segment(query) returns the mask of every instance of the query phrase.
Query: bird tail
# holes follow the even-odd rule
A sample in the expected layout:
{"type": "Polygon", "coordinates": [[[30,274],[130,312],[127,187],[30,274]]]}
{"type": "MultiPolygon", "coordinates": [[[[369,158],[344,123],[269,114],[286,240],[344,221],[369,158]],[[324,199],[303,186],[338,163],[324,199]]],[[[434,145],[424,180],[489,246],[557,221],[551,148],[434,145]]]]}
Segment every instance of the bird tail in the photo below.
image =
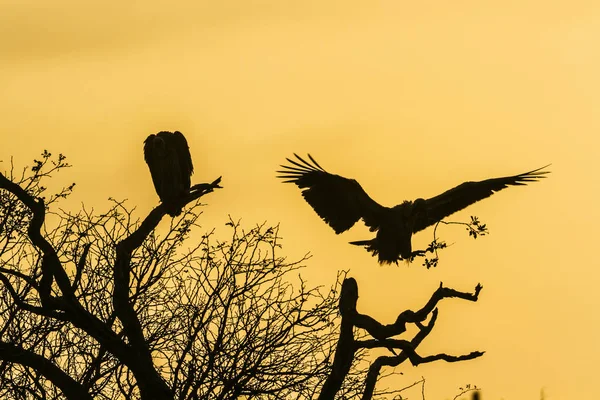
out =
{"type": "Polygon", "coordinates": [[[353,241],[348,243],[357,246],[364,246],[364,248],[374,256],[378,256],[379,261],[380,265],[382,263],[388,263],[388,261],[383,261],[376,242],[374,239],[369,239],[371,240],[367,240],[353,241]]]}
{"type": "Polygon", "coordinates": [[[367,251],[371,253],[374,257],[378,257],[378,263],[384,265],[393,263],[397,265],[398,261],[402,259],[396,251],[384,248],[382,249],[375,238],[369,240],[364,240],[349,242],[349,244],[360,246],[364,246],[367,251]]]}
{"type": "Polygon", "coordinates": [[[358,246],[370,246],[372,243],[372,239],[370,240],[365,240],[349,242],[349,244],[355,245],[358,246]]]}

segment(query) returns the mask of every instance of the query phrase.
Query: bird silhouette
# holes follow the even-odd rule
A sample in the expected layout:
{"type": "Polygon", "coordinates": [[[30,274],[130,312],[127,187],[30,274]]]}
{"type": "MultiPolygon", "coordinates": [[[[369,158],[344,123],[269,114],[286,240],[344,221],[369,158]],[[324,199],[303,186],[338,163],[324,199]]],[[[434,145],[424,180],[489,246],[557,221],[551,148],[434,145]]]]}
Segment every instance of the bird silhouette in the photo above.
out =
{"type": "Polygon", "coordinates": [[[182,133],[177,130],[173,133],[166,131],[162,131],[156,134],[149,135],[144,142],[144,157],[149,168],[156,191],[162,203],[166,205],[168,214],[172,217],[180,215],[182,210],[181,206],[177,205],[178,201],[189,192],[191,185],[191,176],[193,172],[193,165],[187,141],[182,133]]]}
{"type": "Polygon", "coordinates": [[[361,218],[370,231],[378,233],[373,239],[350,242],[351,244],[365,247],[373,256],[377,256],[380,264],[396,263],[403,259],[411,261],[416,255],[424,255],[424,250],[413,251],[411,242],[412,234],[433,225],[454,213],[509,186],[518,186],[537,181],[550,172],[542,170],[549,165],[527,172],[512,176],[489,179],[477,182],[465,182],[437,196],[427,199],[419,198],[413,201],[405,201],[393,207],[382,206],[370,197],[356,180],[329,173],[309,154],[308,161],[295,154],[296,159],[286,158],[290,165],[280,165],[284,169],[278,171],[278,178],[284,179],[284,183],[293,183],[301,189],[303,197],[321,218],[339,234],[349,229],[361,218]]]}

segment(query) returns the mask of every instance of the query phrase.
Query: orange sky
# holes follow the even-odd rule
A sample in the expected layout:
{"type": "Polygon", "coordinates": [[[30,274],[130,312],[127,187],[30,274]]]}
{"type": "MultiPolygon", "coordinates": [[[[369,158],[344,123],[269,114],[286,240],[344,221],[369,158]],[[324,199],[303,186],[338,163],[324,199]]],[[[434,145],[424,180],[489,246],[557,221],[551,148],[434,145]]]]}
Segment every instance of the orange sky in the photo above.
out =
{"type": "MultiPolygon", "coordinates": [[[[223,229],[229,213],[249,226],[264,221],[280,223],[285,253],[294,259],[309,250],[313,255],[306,271],[309,283],[331,285],[339,269],[349,269],[360,285],[359,309],[389,324],[401,310],[422,306],[440,283],[467,292],[480,281],[484,287],[478,304],[449,299],[441,304],[437,327],[419,349],[422,355],[444,352],[456,354],[485,349],[482,359],[455,364],[403,365],[393,385],[405,386],[425,375],[427,400],[453,398],[459,386],[472,382],[485,389],[484,399],[538,399],[542,387],[547,399],[600,398],[596,377],[600,323],[599,266],[594,251],[600,199],[596,165],[600,119],[600,5],[596,2],[489,1],[427,2],[389,1],[182,1],[177,4],[152,0],[130,6],[115,0],[93,3],[57,0],[43,6],[32,0],[0,3],[0,77],[2,121],[0,160],[12,156],[22,166],[45,149],[66,154],[74,167],[57,180],[76,181],[79,186],[65,207],[76,209],[82,203],[102,210],[108,197],[125,198],[144,216],[158,201],[142,156],[142,140],[158,130],[180,130],[187,136],[196,169],[194,182],[209,181],[222,174],[224,189],[205,198],[204,227],[223,229]],[[454,216],[455,221],[477,215],[490,227],[491,235],[473,242],[460,228],[442,227],[439,235],[454,245],[441,253],[441,266],[429,272],[418,264],[380,267],[368,253],[346,242],[370,237],[362,225],[339,237],[314,214],[295,187],[275,180],[275,170],[291,153],[312,154],[328,171],[357,179],[372,197],[387,206],[418,197],[431,197],[463,181],[519,173],[553,162],[550,178],[526,188],[510,188],[454,216]]],[[[431,241],[431,229],[414,237],[414,248],[431,241]]]]}

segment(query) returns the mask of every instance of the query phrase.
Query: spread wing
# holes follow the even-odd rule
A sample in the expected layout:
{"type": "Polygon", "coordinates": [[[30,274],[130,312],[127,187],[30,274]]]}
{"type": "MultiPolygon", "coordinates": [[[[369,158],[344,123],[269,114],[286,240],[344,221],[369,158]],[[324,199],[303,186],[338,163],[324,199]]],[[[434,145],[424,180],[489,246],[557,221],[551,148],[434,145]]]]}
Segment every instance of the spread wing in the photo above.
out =
{"type": "Polygon", "coordinates": [[[178,157],[180,172],[181,170],[181,178],[183,182],[185,190],[186,188],[188,191],[191,185],[191,180],[190,178],[193,172],[193,166],[188,144],[187,141],[182,133],[178,131],[175,131],[172,136],[172,142],[178,157]]]}
{"type": "Polygon", "coordinates": [[[415,221],[413,232],[417,232],[428,227],[458,211],[463,209],[472,204],[488,197],[496,192],[511,186],[522,186],[546,177],[549,171],[543,171],[548,165],[537,169],[517,175],[513,176],[489,179],[477,182],[465,182],[437,196],[426,200],[422,206],[424,212],[423,217],[415,221]]]}
{"type": "Polygon", "coordinates": [[[278,178],[284,179],[284,183],[294,183],[302,190],[302,194],[305,199],[322,219],[332,227],[338,234],[351,228],[361,218],[372,231],[378,229],[381,221],[388,209],[371,199],[356,180],[328,173],[308,154],[311,163],[294,154],[298,160],[286,159],[292,165],[282,165],[283,170],[276,171],[281,174],[278,178]]]}

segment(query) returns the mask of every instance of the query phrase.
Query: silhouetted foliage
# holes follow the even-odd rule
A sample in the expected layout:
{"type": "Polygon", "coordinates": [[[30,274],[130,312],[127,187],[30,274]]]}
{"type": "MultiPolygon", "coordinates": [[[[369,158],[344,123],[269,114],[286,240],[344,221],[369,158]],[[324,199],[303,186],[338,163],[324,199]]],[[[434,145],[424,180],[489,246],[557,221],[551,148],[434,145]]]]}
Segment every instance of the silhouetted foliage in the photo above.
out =
{"type": "Polygon", "coordinates": [[[446,242],[438,239],[437,234],[437,229],[440,224],[449,225],[464,225],[470,236],[475,239],[479,236],[486,236],[489,232],[487,226],[479,221],[479,219],[475,216],[471,216],[469,222],[443,221],[445,220],[439,221],[435,224],[433,232],[433,239],[426,249],[420,255],[424,257],[423,265],[428,269],[433,267],[437,267],[439,260],[438,250],[446,248],[447,246],[446,242]],[[427,256],[427,253],[432,253],[434,257],[427,256]]]}
{"type": "Polygon", "coordinates": [[[458,357],[446,355],[420,356],[415,349],[435,325],[438,301],[452,296],[476,302],[481,285],[471,295],[441,286],[421,310],[401,312],[394,324],[384,325],[357,311],[358,288],[354,279],[341,275],[330,289],[310,288],[297,274],[307,257],[291,262],[279,255],[280,243],[277,226],[259,225],[245,231],[237,221],[229,220],[230,240],[220,241],[213,230],[201,236],[199,222],[201,204],[196,200],[220,187],[218,182],[195,185],[182,202],[183,212],[179,218],[167,218],[168,228],[160,235],[156,229],[168,210],[161,204],[140,221],[123,201],[111,200],[109,209],[101,213],[83,207],[75,214],[56,207],[56,203],[70,194],[74,184],[52,193],[42,185],[52,175],[69,166],[64,157],[44,152],[32,167],[16,174],[12,166],[0,179],[0,398],[140,399],[283,399],[386,398],[402,391],[374,390],[382,368],[408,360],[414,365],[437,360],[456,361],[478,357],[480,351],[458,357]],[[414,323],[420,330],[410,341],[393,338],[405,332],[407,323],[414,323]],[[386,348],[393,354],[369,362],[367,349],[386,348]]]}

